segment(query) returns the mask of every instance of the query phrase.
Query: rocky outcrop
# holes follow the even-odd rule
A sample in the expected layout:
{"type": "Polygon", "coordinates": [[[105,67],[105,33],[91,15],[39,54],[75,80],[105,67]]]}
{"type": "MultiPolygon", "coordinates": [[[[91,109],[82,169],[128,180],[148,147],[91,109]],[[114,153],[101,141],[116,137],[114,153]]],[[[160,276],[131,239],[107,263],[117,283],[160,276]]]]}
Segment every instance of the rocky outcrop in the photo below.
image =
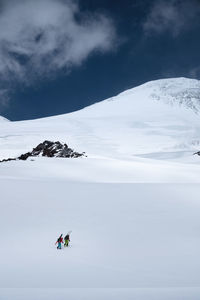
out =
{"type": "Polygon", "coordinates": [[[10,158],[1,160],[0,162],[5,162],[15,160],[27,160],[27,158],[32,157],[37,157],[41,156],[46,157],[51,157],[70,158],[76,158],[80,157],[85,156],[85,152],[81,153],[75,152],[73,149],[69,148],[67,144],[63,144],[58,141],[56,142],[46,140],[42,143],[41,143],[30,152],[28,152],[19,156],[18,158],[10,158]]]}
{"type": "Polygon", "coordinates": [[[200,157],[200,151],[196,152],[192,155],[199,155],[200,157]]]}

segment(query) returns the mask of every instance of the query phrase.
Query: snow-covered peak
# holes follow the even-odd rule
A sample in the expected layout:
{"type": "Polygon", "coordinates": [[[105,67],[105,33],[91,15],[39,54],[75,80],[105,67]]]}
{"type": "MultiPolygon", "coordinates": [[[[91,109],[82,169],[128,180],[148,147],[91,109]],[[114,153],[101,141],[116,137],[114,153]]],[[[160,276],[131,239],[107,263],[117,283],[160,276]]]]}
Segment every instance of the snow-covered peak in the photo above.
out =
{"type": "Polygon", "coordinates": [[[149,89],[159,91],[159,92],[171,94],[171,92],[182,92],[182,90],[189,89],[189,90],[195,88],[200,89],[200,81],[196,79],[193,79],[182,77],[178,78],[171,78],[155,80],[147,82],[134,88],[133,88],[121,93],[120,95],[130,92],[142,89],[149,89]]]}
{"type": "Polygon", "coordinates": [[[146,90],[151,98],[155,100],[159,100],[169,104],[178,105],[182,105],[193,110],[196,113],[200,112],[200,81],[195,79],[190,79],[182,77],[183,78],[174,78],[151,81],[142,85],[134,90],[142,90],[140,89],[146,90]]]}
{"type": "Polygon", "coordinates": [[[199,80],[184,78],[171,78],[169,79],[162,79],[148,82],[137,87],[125,91],[116,96],[90,106],[78,112],[79,116],[92,116],[96,117],[103,116],[123,116],[127,115],[135,118],[136,116],[140,119],[157,115],[164,113],[165,114],[178,113],[171,107],[177,108],[180,114],[187,113],[189,111],[196,114],[200,112],[200,82],[199,80]]]}

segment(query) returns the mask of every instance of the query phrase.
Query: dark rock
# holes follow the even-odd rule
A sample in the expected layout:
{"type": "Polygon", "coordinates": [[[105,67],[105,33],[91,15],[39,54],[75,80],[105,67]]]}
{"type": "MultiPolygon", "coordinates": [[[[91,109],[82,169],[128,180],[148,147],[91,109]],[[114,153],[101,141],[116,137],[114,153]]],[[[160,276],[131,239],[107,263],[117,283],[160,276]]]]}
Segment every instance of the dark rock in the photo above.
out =
{"type": "Polygon", "coordinates": [[[24,154],[23,154],[17,158],[20,160],[25,160],[32,155],[31,154],[29,151],[28,153],[24,154]]]}
{"type": "Polygon", "coordinates": [[[9,159],[4,159],[0,161],[1,162],[6,162],[16,160],[16,158],[7,158],[9,159]]]}
{"type": "Polygon", "coordinates": [[[75,152],[73,149],[69,148],[67,144],[63,144],[58,141],[57,142],[53,142],[46,140],[42,143],[41,143],[30,152],[28,152],[19,156],[18,158],[11,158],[5,159],[1,161],[0,162],[4,162],[12,160],[27,160],[27,158],[32,157],[42,156],[47,157],[51,157],[70,158],[77,158],[82,156],[86,156],[85,153],[86,152],[81,153],[75,152]]]}
{"type": "Polygon", "coordinates": [[[199,155],[200,157],[200,151],[197,152],[192,155],[199,155]]]}

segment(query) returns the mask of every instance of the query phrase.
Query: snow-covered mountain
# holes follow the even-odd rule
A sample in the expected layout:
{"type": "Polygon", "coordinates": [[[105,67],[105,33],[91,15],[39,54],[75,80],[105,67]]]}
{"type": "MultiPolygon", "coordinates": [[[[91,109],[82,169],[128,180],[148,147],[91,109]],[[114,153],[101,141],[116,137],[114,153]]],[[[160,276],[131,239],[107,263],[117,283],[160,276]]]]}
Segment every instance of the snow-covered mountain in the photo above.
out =
{"type": "MultiPolygon", "coordinates": [[[[0,159],[19,156],[27,152],[45,140],[63,142],[79,153],[86,152],[87,157],[75,158],[58,158],[34,157],[25,161],[13,161],[0,163],[0,224],[2,240],[0,262],[2,275],[0,282],[1,287],[58,288],[58,293],[49,291],[45,299],[52,300],[63,293],[60,288],[106,288],[110,287],[114,289],[94,290],[78,290],[75,296],[75,289],[65,291],[65,297],[60,299],[81,299],[85,294],[85,299],[103,299],[108,300],[131,299],[154,300],[184,299],[197,300],[200,294],[200,267],[199,258],[200,246],[199,231],[200,157],[192,154],[200,149],[200,81],[183,78],[175,78],[152,81],[76,112],[42,119],[16,122],[0,122],[0,159]],[[72,229],[70,248],[58,252],[54,244],[61,233],[65,233],[72,229]],[[123,290],[115,289],[123,286],[123,290]]],[[[21,291],[15,289],[9,299],[42,299],[35,292],[21,291]]],[[[0,299],[8,299],[7,289],[0,290],[0,299]]]]}
{"type": "MultiPolygon", "coordinates": [[[[119,108],[124,107],[123,113],[127,115],[128,114],[133,113],[135,105],[140,106],[142,98],[146,103],[142,103],[145,112],[145,106],[148,105],[148,101],[155,100],[176,106],[182,106],[195,112],[199,112],[200,108],[200,81],[195,79],[190,79],[182,77],[182,78],[174,78],[157,80],[148,82],[139,86],[128,90],[121,93],[117,96],[104,101],[104,104],[109,101],[114,100],[118,102],[125,101],[126,98],[126,103],[124,104],[121,103],[122,107],[119,108]],[[128,109],[131,108],[131,111],[128,109]]],[[[117,112],[117,107],[112,104],[112,109],[107,113],[113,114],[113,108],[115,111],[117,113],[121,115],[122,111],[120,110],[117,112]]],[[[102,106],[102,102],[99,102],[100,106],[102,106]]],[[[143,117],[141,113],[141,117],[143,117]]]]}
{"type": "Polygon", "coordinates": [[[181,78],[166,79],[149,82],[138,87],[129,90],[109,99],[95,104],[73,113],[47,118],[30,121],[16,122],[12,122],[1,124],[0,131],[0,159],[16,156],[30,150],[39,143],[45,140],[60,140],[67,143],[76,150],[81,152],[85,151],[91,157],[96,156],[113,157],[111,158],[124,157],[129,158],[136,155],[143,157],[151,157],[161,159],[190,157],[193,152],[199,150],[200,144],[200,117],[199,113],[200,105],[200,81],[191,79],[181,78]]]}

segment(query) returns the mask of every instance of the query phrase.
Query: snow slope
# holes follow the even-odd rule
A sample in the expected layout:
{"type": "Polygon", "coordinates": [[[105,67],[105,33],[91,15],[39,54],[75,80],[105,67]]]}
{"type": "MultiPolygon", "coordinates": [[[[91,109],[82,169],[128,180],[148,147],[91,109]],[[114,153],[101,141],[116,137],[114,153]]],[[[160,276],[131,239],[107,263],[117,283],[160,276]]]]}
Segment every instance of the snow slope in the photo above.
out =
{"type": "Polygon", "coordinates": [[[199,228],[200,158],[192,154],[200,148],[200,135],[199,108],[200,82],[196,80],[178,78],[154,81],[124,92],[117,96],[70,114],[35,120],[16,122],[0,122],[0,158],[15,157],[30,150],[39,143],[47,139],[64,142],[77,151],[87,153],[88,157],[79,159],[45,158],[41,157],[26,161],[14,161],[0,164],[0,223],[2,244],[0,250],[0,287],[0,299],[58,299],[67,299],[133,299],[149,300],[158,299],[189,299],[200,299],[200,272],[199,255],[200,249],[199,228]],[[64,234],[72,229],[71,244],[70,249],[57,250],[54,244],[60,232],[64,234]]]}

